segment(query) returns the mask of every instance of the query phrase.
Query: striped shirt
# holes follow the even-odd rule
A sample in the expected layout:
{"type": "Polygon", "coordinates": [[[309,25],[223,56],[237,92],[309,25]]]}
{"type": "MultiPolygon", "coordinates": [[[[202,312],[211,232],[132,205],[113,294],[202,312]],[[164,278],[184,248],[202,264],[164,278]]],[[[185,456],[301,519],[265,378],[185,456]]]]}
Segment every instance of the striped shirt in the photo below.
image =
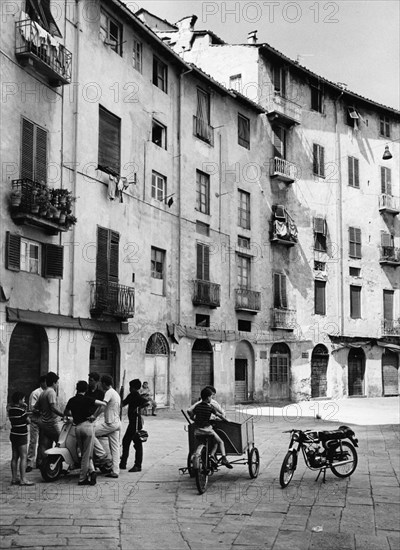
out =
{"type": "Polygon", "coordinates": [[[28,417],[26,410],[18,405],[13,405],[8,409],[8,414],[11,424],[11,429],[10,433],[13,435],[28,435],[27,421],[28,417]]]}
{"type": "Polygon", "coordinates": [[[203,428],[207,427],[211,425],[210,421],[211,413],[212,415],[215,411],[214,407],[209,403],[202,401],[194,407],[193,411],[195,427],[203,428]]]}

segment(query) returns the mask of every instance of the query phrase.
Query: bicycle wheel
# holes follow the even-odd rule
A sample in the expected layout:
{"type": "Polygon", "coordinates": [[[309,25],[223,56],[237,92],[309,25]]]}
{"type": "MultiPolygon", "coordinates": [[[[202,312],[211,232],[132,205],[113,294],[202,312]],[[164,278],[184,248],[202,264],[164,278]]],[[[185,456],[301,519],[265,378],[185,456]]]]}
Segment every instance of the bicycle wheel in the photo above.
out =
{"type": "Polygon", "coordinates": [[[339,447],[335,453],[335,457],[333,463],[330,464],[330,468],[334,475],[340,478],[344,478],[350,476],[355,470],[357,466],[358,462],[358,456],[356,450],[352,444],[345,441],[341,442],[339,447]],[[340,465],[335,465],[335,462],[341,462],[344,461],[348,461],[347,463],[340,465]]]}
{"type": "Polygon", "coordinates": [[[187,469],[189,474],[191,478],[194,477],[195,474],[194,469],[192,463],[192,453],[189,452],[187,459],[187,469]]]}
{"type": "Polygon", "coordinates": [[[248,466],[250,478],[254,479],[258,477],[260,460],[258,448],[254,447],[252,449],[248,451],[248,466]]]}
{"type": "Polygon", "coordinates": [[[283,461],[280,472],[280,477],[279,479],[281,487],[284,488],[288,486],[294,474],[296,468],[297,462],[297,455],[296,451],[288,451],[283,461]]]}
{"type": "Polygon", "coordinates": [[[208,482],[208,476],[207,459],[208,459],[207,455],[206,446],[204,446],[201,452],[198,463],[198,467],[195,471],[196,484],[199,494],[203,494],[207,490],[208,482]]]}

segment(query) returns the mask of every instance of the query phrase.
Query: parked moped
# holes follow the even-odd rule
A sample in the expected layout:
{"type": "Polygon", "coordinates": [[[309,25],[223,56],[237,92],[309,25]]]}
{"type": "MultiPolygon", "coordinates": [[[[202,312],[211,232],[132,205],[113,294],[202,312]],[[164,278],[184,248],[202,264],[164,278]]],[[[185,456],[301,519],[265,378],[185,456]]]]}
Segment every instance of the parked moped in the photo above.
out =
{"type": "MultiPolygon", "coordinates": [[[[45,457],[40,467],[41,474],[44,480],[48,482],[56,481],[62,474],[66,474],[75,469],[80,469],[81,455],[77,442],[76,435],[76,428],[72,421],[69,417],[65,423],[64,422],[57,445],[45,451],[45,457]]],[[[103,473],[109,473],[112,469],[111,464],[98,466],[103,473]]]]}

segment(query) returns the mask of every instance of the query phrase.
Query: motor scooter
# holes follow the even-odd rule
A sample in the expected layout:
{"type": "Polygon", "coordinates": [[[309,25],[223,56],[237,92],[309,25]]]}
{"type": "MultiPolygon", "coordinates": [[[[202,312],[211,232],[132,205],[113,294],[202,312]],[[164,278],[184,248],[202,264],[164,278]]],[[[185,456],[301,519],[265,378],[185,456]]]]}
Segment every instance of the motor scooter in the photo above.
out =
{"type": "MultiPolygon", "coordinates": [[[[73,423],[72,418],[68,417],[63,426],[56,446],[45,451],[45,457],[40,467],[41,474],[43,479],[48,482],[56,481],[62,474],[66,474],[71,471],[76,469],[80,469],[81,461],[81,454],[76,437],[76,427],[73,423]]],[[[105,465],[96,465],[96,459],[94,464],[100,469],[102,473],[108,473],[113,470],[110,462],[105,465]]]]}

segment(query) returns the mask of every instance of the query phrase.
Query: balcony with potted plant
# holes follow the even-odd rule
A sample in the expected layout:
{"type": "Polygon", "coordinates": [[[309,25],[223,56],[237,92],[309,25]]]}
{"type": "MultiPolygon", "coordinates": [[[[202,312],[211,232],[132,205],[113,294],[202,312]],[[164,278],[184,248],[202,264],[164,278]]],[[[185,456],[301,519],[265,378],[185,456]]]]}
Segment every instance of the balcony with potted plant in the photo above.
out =
{"type": "Polygon", "coordinates": [[[72,213],[72,205],[75,200],[71,192],[65,189],[50,189],[45,185],[26,178],[12,181],[11,204],[11,217],[16,225],[28,225],[36,227],[49,234],[55,235],[61,232],[68,231],[72,225],[76,223],[77,219],[72,213]]]}

